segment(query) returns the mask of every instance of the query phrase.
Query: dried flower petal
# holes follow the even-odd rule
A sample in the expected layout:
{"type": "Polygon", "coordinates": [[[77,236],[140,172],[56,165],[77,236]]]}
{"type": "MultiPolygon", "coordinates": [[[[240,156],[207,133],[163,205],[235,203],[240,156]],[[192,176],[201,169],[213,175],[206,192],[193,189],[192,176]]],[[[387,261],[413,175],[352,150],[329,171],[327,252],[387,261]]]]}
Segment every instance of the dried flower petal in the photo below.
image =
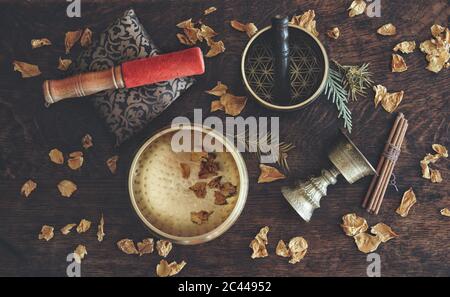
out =
{"type": "Polygon", "coordinates": [[[237,187],[230,183],[230,182],[223,183],[225,184],[220,185],[220,190],[223,195],[228,198],[236,194],[237,192],[237,187]]]}
{"type": "Polygon", "coordinates": [[[391,22],[380,27],[377,31],[378,34],[385,36],[391,36],[396,34],[396,28],[391,22]]]}
{"type": "Polygon", "coordinates": [[[436,169],[430,169],[430,179],[432,183],[441,183],[443,180],[440,171],[436,169]]]}
{"type": "Polygon", "coordinates": [[[215,188],[220,188],[221,186],[221,182],[222,176],[218,176],[212,179],[212,180],[208,182],[208,187],[212,189],[215,188]]]}
{"type": "Polygon", "coordinates": [[[137,247],[139,254],[139,256],[141,256],[145,254],[149,254],[153,253],[154,249],[154,240],[151,238],[147,238],[141,241],[143,242],[137,242],[137,247]]]}
{"type": "Polygon", "coordinates": [[[240,114],[245,107],[247,102],[247,98],[243,96],[236,96],[232,94],[228,93],[220,97],[220,101],[224,108],[226,114],[233,116],[236,116],[240,114]]]}
{"type": "Polygon", "coordinates": [[[67,162],[68,162],[68,166],[73,170],[77,170],[83,166],[84,160],[83,154],[81,151],[77,151],[70,154],[69,157],[70,157],[67,162]]]}
{"type": "Polygon", "coordinates": [[[364,232],[368,230],[368,225],[366,220],[362,217],[357,216],[355,213],[351,213],[346,215],[342,217],[343,223],[341,226],[343,230],[347,236],[354,236],[360,233],[364,232]]]}
{"type": "Polygon", "coordinates": [[[207,52],[206,57],[209,58],[214,57],[225,51],[225,47],[223,41],[213,41],[212,39],[208,39],[208,46],[210,46],[210,50],[207,52]]]}
{"type": "Polygon", "coordinates": [[[200,32],[200,29],[193,27],[187,27],[189,28],[184,28],[183,31],[186,36],[189,40],[191,44],[195,44],[199,41],[203,41],[203,38],[200,32]]]}
{"type": "Polygon", "coordinates": [[[443,208],[445,209],[441,209],[440,214],[441,212],[441,215],[448,217],[450,217],[450,209],[448,208],[443,208]]]}
{"type": "Polygon", "coordinates": [[[86,254],[87,256],[87,251],[85,246],[80,244],[81,245],[78,245],[74,252],[74,258],[77,263],[81,263],[81,260],[83,260],[85,256],[86,254]]]}
{"type": "Polygon", "coordinates": [[[415,49],[416,48],[416,44],[415,41],[404,41],[402,42],[397,44],[393,49],[395,52],[399,51],[406,54],[412,53],[415,49]]]}
{"type": "Polygon", "coordinates": [[[119,156],[117,155],[115,155],[107,160],[106,163],[109,169],[112,174],[115,174],[117,170],[117,161],[119,160],[119,156]]]}
{"type": "Polygon", "coordinates": [[[244,24],[236,20],[232,20],[230,23],[231,27],[236,30],[238,31],[245,32],[247,33],[248,37],[252,37],[258,30],[254,23],[250,23],[244,24]]]}
{"type": "Polygon", "coordinates": [[[83,48],[89,47],[92,43],[92,37],[93,33],[89,28],[85,28],[83,32],[80,39],[80,43],[83,48]]]}
{"type": "Polygon", "coordinates": [[[438,25],[434,25],[431,27],[431,31],[434,38],[425,41],[420,44],[420,48],[422,52],[426,54],[426,60],[429,62],[426,69],[433,72],[438,73],[444,68],[448,68],[450,56],[450,30],[438,25]]]}
{"type": "Polygon", "coordinates": [[[65,46],[66,54],[69,54],[72,48],[80,39],[82,35],[82,30],[79,30],[75,31],[70,31],[65,34],[65,46]]]}
{"type": "Polygon", "coordinates": [[[156,249],[158,253],[159,256],[163,257],[167,257],[170,252],[172,249],[172,244],[170,241],[164,240],[158,240],[156,244],[156,249]]]}
{"type": "Polygon", "coordinates": [[[403,58],[403,57],[397,54],[392,54],[392,72],[403,72],[407,70],[408,69],[406,63],[403,58]]]}
{"type": "Polygon", "coordinates": [[[212,28],[206,25],[202,24],[200,28],[200,32],[199,33],[202,38],[207,39],[211,38],[219,34],[212,29],[212,28]]]}
{"type": "Polygon", "coordinates": [[[340,37],[340,31],[338,27],[333,27],[333,28],[327,31],[327,35],[331,38],[336,40],[337,39],[340,37]]]}
{"type": "Polygon", "coordinates": [[[378,236],[383,243],[384,243],[390,240],[391,239],[398,237],[398,234],[397,234],[387,225],[383,223],[379,223],[372,227],[371,228],[371,233],[378,236]]]}
{"type": "Polygon", "coordinates": [[[77,226],[77,224],[67,224],[67,225],[60,229],[60,232],[64,235],[68,235],[75,226],[77,226]]]}
{"type": "Polygon", "coordinates": [[[211,110],[209,111],[213,112],[221,110],[222,112],[224,109],[224,107],[220,101],[221,100],[215,100],[211,102],[211,110]]]}
{"type": "Polygon", "coordinates": [[[190,187],[189,188],[190,190],[194,192],[197,198],[205,198],[206,194],[206,187],[207,183],[205,182],[197,182],[197,183],[190,187]]]}
{"type": "Polygon", "coordinates": [[[53,163],[58,164],[60,165],[64,163],[64,158],[63,153],[59,150],[55,148],[50,151],[49,154],[50,159],[53,163]]]}
{"type": "Polygon", "coordinates": [[[57,186],[62,196],[67,198],[71,197],[73,193],[77,190],[77,186],[71,181],[67,180],[63,180],[57,186]]]}
{"type": "Polygon", "coordinates": [[[156,273],[158,277],[167,277],[172,276],[177,274],[183,269],[186,264],[185,260],[178,264],[174,261],[169,264],[165,259],[161,260],[156,269],[156,273]]]}
{"type": "Polygon", "coordinates": [[[350,17],[353,17],[357,15],[363,14],[366,8],[366,4],[367,5],[364,0],[354,0],[351,4],[349,8],[348,7],[350,17]]]}
{"type": "Polygon", "coordinates": [[[215,197],[215,201],[213,202],[217,205],[226,205],[227,203],[227,197],[220,192],[219,191],[215,191],[214,195],[215,197]]]}
{"type": "Polygon", "coordinates": [[[183,29],[187,28],[191,28],[195,26],[194,25],[192,22],[192,18],[181,22],[176,25],[179,28],[183,29]]]}
{"type": "Polygon", "coordinates": [[[293,16],[291,20],[291,24],[298,26],[304,29],[313,35],[317,37],[319,34],[317,30],[316,31],[315,11],[313,10],[309,10],[300,15],[295,16],[293,16]]]}
{"type": "Polygon", "coordinates": [[[284,179],[287,177],[283,174],[277,169],[273,167],[262,164],[260,164],[260,168],[261,172],[259,177],[258,179],[258,183],[268,183],[273,182],[277,180],[284,179]]]}
{"type": "Polygon", "coordinates": [[[117,242],[117,246],[120,250],[126,254],[130,255],[134,254],[138,254],[138,250],[137,250],[133,241],[129,239],[123,239],[117,242]]]}
{"type": "Polygon", "coordinates": [[[219,81],[218,81],[216,86],[213,89],[206,91],[206,93],[214,96],[221,97],[227,93],[228,89],[227,85],[223,84],[219,81]]]}
{"type": "Polygon", "coordinates": [[[27,199],[31,193],[36,189],[37,185],[38,184],[31,180],[28,180],[28,181],[24,183],[21,189],[21,195],[25,196],[27,199]]]}
{"type": "Polygon", "coordinates": [[[14,71],[17,71],[21,73],[22,78],[29,78],[37,76],[39,76],[41,73],[38,66],[24,62],[18,61],[13,61],[14,71]]]}
{"type": "Polygon", "coordinates": [[[307,252],[308,246],[307,241],[302,237],[295,237],[290,240],[290,241],[288,245],[291,256],[289,263],[294,264],[300,262],[305,256],[307,252]]]}
{"type": "Polygon", "coordinates": [[[91,147],[93,147],[93,139],[91,135],[90,134],[86,134],[85,137],[84,135],[81,141],[83,148],[87,150],[88,149],[91,147]]]}
{"type": "Polygon", "coordinates": [[[355,242],[359,250],[364,253],[370,253],[376,251],[376,250],[382,241],[381,240],[379,236],[374,236],[367,233],[360,233],[355,236],[354,237],[355,242]]]}
{"type": "Polygon", "coordinates": [[[194,43],[190,41],[190,40],[186,35],[181,33],[177,33],[176,37],[177,37],[180,43],[185,45],[190,46],[194,45],[194,43]]]}
{"type": "Polygon", "coordinates": [[[76,229],[79,234],[85,233],[86,232],[90,229],[91,225],[91,222],[85,219],[82,219],[78,225],[76,229]]]}
{"type": "Polygon", "coordinates": [[[259,258],[267,257],[268,255],[267,249],[266,246],[268,244],[268,240],[267,235],[269,231],[269,226],[264,226],[266,227],[261,228],[259,232],[251,242],[249,247],[253,250],[253,252],[251,256],[252,259],[259,258]]]}
{"type": "Polygon", "coordinates": [[[412,188],[408,189],[403,195],[403,197],[400,205],[397,209],[396,211],[400,216],[405,217],[408,215],[411,208],[417,202],[415,193],[414,193],[412,188]]]}
{"type": "Polygon", "coordinates": [[[39,48],[44,46],[48,46],[52,45],[51,41],[49,39],[45,38],[40,38],[42,39],[32,39],[31,41],[31,45],[33,49],[39,48]]]}
{"type": "Polygon", "coordinates": [[[205,16],[210,14],[218,10],[217,9],[217,8],[213,6],[208,8],[204,11],[204,14],[205,16]]]}
{"type": "Polygon", "coordinates": [[[442,145],[438,144],[433,144],[432,147],[435,152],[438,153],[439,156],[447,158],[448,156],[448,151],[446,147],[442,145]]]}
{"type": "Polygon", "coordinates": [[[67,71],[71,65],[72,64],[72,60],[70,59],[62,59],[61,56],[59,59],[59,63],[57,69],[63,71],[67,71]]]}
{"type": "Polygon", "coordinates": [[[52,239],[54,236],[54,227],[46,225],[43,225],[41,229],[41,231],[38,237],[40,241],[41,240],[43,239],[47,241],[48,241],[52,239]]]}
{"type": "Polygon", "coordinates": [[[279,241],[276,247],[276,255],[283,257],[291,257],[290,252],[288,248],[283,240],[279,240],[279,241]]]}
{"type": "Polygon", "coordinates": [[[431,31],[432,36],[434,37],[438,37],[444,32],[446,28],[440,25],[436,24],[435,24],[433,25],[432,25],[430,29],[431,31]]]}
{"type": "Polygon", "coordinates": [[[190,175],[190,171],[191,172],[189,164],[184,163],[180,163],[181,170],[182,176],[184,179],[188,179],[190,175]]]}
{"type": "Polygon", "coordinates": [[[391,113],[397,109],[403,98],[404,93],[403,91],[392,93],[388,93],[385,87],[381,85],[377,85],[373,87],[373,88],[375,92],[375,96],[374,100],[376,108],[379,103],[381,103],[383,107],[387,112],[391,113]]]}
{"type": "Polygon", "coordinates": [[[208,220],[211,214],[213,214],[213,211],[210,212],[202,210],[198,212],[191,212],[191,221],[196,224],[201,225],[208,222],[208,220]]]}
{"type": "Polygon", "coordinates": [[[202,161],[207,160],[208,156],[208,153],[206,152],[191,152],[191,161],[195,162],[199,162],[202,161]]]}
{"type": "Polygon", "coordinates": [[[219,163],[215,161],[215,157],[216,158],[214,154],[208,154],[207,153],[206,158],[207,159],[203,158],[200,164],[200,169],[198,175],[200,179],[205,179],[214,176],[216,176],[219,169],[219,163]]]}
{"type": "Polygon", "coordinates": [[[105,234],[104,229],[104,217],[102,213],[101,217],[97,230],[97,238],[99,242],[102,242],[104,238],[105,234]]]}

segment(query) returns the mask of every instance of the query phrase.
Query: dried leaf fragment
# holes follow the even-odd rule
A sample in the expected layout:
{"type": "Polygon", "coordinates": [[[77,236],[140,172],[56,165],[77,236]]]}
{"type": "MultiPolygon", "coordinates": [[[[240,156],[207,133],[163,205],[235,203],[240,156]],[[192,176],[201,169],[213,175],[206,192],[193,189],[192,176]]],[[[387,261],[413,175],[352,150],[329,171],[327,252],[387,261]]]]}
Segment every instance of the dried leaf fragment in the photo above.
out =
{"type": "Polygon", "coordinates": [[[295,264],[301,261],[305,256],[307,252],[308,246],[307,241],[302,237],[295,237],[290,240],[290,241],[288,245],[290,254],[291,254],[291,258],[288,263],[295,264]]]}
{"type": "Polygon", "coordinates": [[[87,134],[82,138],[81,143],[84,149],[86,149],[86,150],[92,147],[93,147],[93,139],[91,135],[89,134],[87,134]]]}
{"type": "Polygon", "coordinates": [[[69,154],[69,158],[67,162],[68,162],[68,167],[72,169],[73,170],[77,170],[81,168],[84,162],[83,152],[79,151],[75,152],[73,152],[69,154]]]}
{"type": "Polygon", "coordinates": [[[399,51],[406,54],[412,53],[415,49],[416,48],[416,44],[415,41],[404,41],[399,43],[392,49],[396,52],[399,51]]]}
{"type": "Polygon", "coordinates": [[[236,116],[240,114],[245,107],[247,102],[247,98],[244,96],[236,96],[232,94],[228,93],[227,93],[220,98],[220,102],[224,108],[225,113],[232,116],[236,116]]]}
{"type": "Polygon", "coordinates": [[[396,213],[398,213],[400,216],[405,217],[408,215],[411,208],[417,202],[415,193],[414,192],[412,188],[408,189],[403,195],[401,203],[399,207],[397,208],[396,213]]]}
{"type": "Polygon", "coordinates": [[[181,170],[182,176],[184,179],[188,179],[190,175],[190,171],[191,172],[189,164],[184,163],[180,163],[181,170]]]}
{"type": "Polygon", "coordinates": [[[349,16],[352,17],[362,14],[363,14],[366,8],[366,4],[367,5],[364,0],[354,0],[351,4],[349,8],[348,7],[349,12],[349,16]]]}
{"type": "Polygon", "coordinates": [[[445,209],[441,209],[440,214],[441,212],[441,215],[448,217],[450,217],[450,209],[448,208],[443,208],[445,209]]]}
{"type": "Polygon", "coordinates": [[[76,31],[70,31],[65,34],[65,48],[66,54],[69,54],[72,48],[80,39],[82,35],[83,31],[82,30],[78,30],[76,31]]]}
{"type": "Polygon", "coordinates": [[[392,72],[403,72],[407,70],[408,69],[403,57],[397,54],[392,54],[392,61],[391,66],[392,72]]]}
{"type": "Polygon", "coordinates": [[[340,36],[340,31],[338,27],[333,27],[333,28],[327,31],[327,35],[331,38],[337,40],[340,36]]]}
{"type": "Polygon", "coordinates": [[[214,57],[225,51],[226,49],[224,45],[223,41],[217,41],[217,42],[211,39],[208,39],[208,44],[210,47],[209,51],[207,52],[206,57],[209,58],[214,57]]]}
{"type": "Polygon", "coordinates": [[[295,16],[293,16],[290,23],[294,25],[298,26],[304,29],[316,37],[320,34],[318,32],[316,29],[315,11],[313,10],[309,10],[300,15],[295,16]]]}
{"type": "Polygon", "coordinates": [[[40,239],[38,240],[43,240],[47,241],[51,240],[54,236],[54,227],[46,225],[43,225],[41,229],[41,231],[38,237],[40,239]]]}
{"type": "Polygon", "coordinates": [[[107,166],[112,174],[115,174],[117,170],[117,163],[119,159],[119,157],[120,156],[116,155],[114,156],[113,156],[106,161],[107,166]]]}
{"type": "Polygon", "coordinates": [[[87,250],[85,246],[80,244],[81,245],[78,245],[74,252],[74,258],[77,263],[81,263],[81,260],[83,260],[85,256],[86,254],[87,256],[87,250]]]}
{"type": "Polygon", "coordinates": [[[276,255],[283,257],[289,257],[291,256],[290,252],[288,248],[283,240],[279,240],[279,241],[276,247],[276,255]]]}
{"type": "Polygon", "coordinates": [[[123,239],[117,242],[117,246],[120,250],[126,254],[130,255],[134,254],[138,254],[138,251],[135,246],[134,242],[130,239],[123,239]]]}
{"type": "Polygon", "coordinates": [[[231,27],[238,31],[245,32],[250,38],[255,34],[256,34],[258,30],[255,24],[254,23],[250,23],[244,24],[236,20],[231,20],[230,23],[231,27]]]}
{"type": "Polygon", "coordinates": [[[29,78],[33,77],[38,76],[42,73],[41,72],[38,66],[24,62],[18,61],[13,61],[14,72],[15,71],[17,71],[21,73],[22,78],[29,78]]]}
{"type": "Polygon", "coordinates": [[[218,10],[217,9],[217,8],[213,6],[208,8],[204,11],[204,14],[205,16],[210,14],[218,10]]]}
{"type": "Polygon", "coordinates": [[[269,231],[269,226],[264,226],[266,227],[261,228],[259,232],[251,242],[249,247],[253,250],[251,257],[252,259],[259,258],[267,257],[268,255],[267,249],[266,246],[268,244],[268,240],[267,235],[269,231]]]}
{"type": "Polygon", "coordinates": [[[166,260],[162,259],[160,262],[157,266],[156,271],[157,276],[160,277],[167,277],[172,276],[177,274],[185,267],[186,263],[187,262],[183,261],[179,264],[174,261],[169,264],[166,260]]]}
{"type": "Polygon", "coordinates": [[[387,23],[380,27],[377,31],[378,34],[385,36],[392,36],[396,34],[396,27],[391,23],[387,23]]]}
{"type": "Polygon", "coordinates": [[[82,219],[78,225],[76,229],[79,234],[85,233],[86,232],[90,229],[91,225],[91,222],[85,219],[82,219]]]}
{"type": "Polygon", "coordinates": [[[50,151],[49,154],[50,159],[53,163],[58,164],[60,165],[64,163],[64,158],[63,153],[59,150],[55,148],[50,151]]]}
{"type": "Polygon", "coordinates": [[[68,235],[75,226],[76,226],[78,225],[74,223],[72,224],[68,224],[60,229],[60,232],[64,235],[68,235]]]}
{"type": "Polygon", "coordinates": [[[82,34],[80,39],[80,43],[83,48],[89,47],[92,43],[92,37],[93,33],[89,28],[85,28],[82,34]]]}
{"type": "Polygon", "coordinates": [[[398,234],[397,234],[387,225],[383,223],[379,223],[374,226],[371,227],[371,233],[378,236],[380,238],[381,242],[385,243],[391,239],[398,237],[398,234]]]}
{"type": "Polygon", "coordinates": [[[36,189],[37,185],[33,180],[28,180],[22,185],[21,190],[21,195],[22,195],[27,198],[28,198],[31,193],[36,189]]]}
{"type": "Polygon", "coordinates": [[[209,211],[202,210],[198,212],[191,212],[191,221],[196,224],[201,225],[208,222],[209,217],[213,214],[213,211],[207,212],[209,211]]]}
{"type": "Polygon", "coordinates": [[[57,186],[60,192],[63,197],[70,198],[75,191],[77,190],[77,186],[71,181],[67,180],[63,180],[57,186]]]}
{"type": "Polygon", "coordinates": [[[31,41],[31,45],[33,49],[39,48],[44,46],[48,46],[52,45],[51,41],[47,38],[42,38],[40,39],[32,39],[31,41]]]}
{"type": "Polygon", "coordinates": [[[355,242],[359,250],[364,253],[370,253],[376,251],[376,250],[382,241],[381,240],[379,236],[374,236],[364,232],[356,235],[354,237],[355,242]]]}
{"type": "Polygon", "coordinates": [[[158,253],[159,256],[163,257],[167,257],[167,256],[170,252],[172,249],[172,244],[170,241],[164,240],[158,240],[156,244],[156,249],[158,253]]]}
{"type": "Polygon", "coordinates": [[[62,59],[61,56],[59,59],[59,63],[57,69],[63,71],[67,71],[71,65],[72,64],[72,60],[70,59],[62,59]]]}
{"type": "Polygon", "coordinates": [[[99,242],[102,242],[104,238],[105,234],[104,229],[104,217],[102,213],[101,218],[99,224],[97,228],[97,238],[99,242]]]}
{"type": "Polygon", "coordinates": [[[368,225],[366,220],[362,217],[357,216],[355,213],[351,213],[344,216],[342,218],[343,223],[340,225],[347,236],[354,236],[360,233],[364,232],[368,230],[368,225]]]}
{"type": "Polygon", "coordinates": [[[151,238],[147,238],[137,243],[137,247],[139,254],[139,256],[141,256],[145,254],[149,254],[153,253],[154,249],[154,240],[151,238]]]}
{"type": "Polygon", "coordinates": [[[404,91],[397,92],[393,93],[388,93],[386,87],[385,87],[381,85],[377,85],[373,87],[373,88],[375,92],[374,103],[375,103],[375,107],[377,107],[379,103],[380,103],[387,112],[391,113],[396,110],[399,105],[403,99],[404,91]]]}
{"type": "Polygon", "coordinates": [[[258,179],[258,183],[268,183],[276,181],[281,179],[285,179],[287,177],[279,171],[279,170],[273,167],[262,164],[259,165],[261,171],[260,175],[258,179]]]}
{"type": "Polygon", "coordinates": [[[197,183],[190,187],[189,189],[194,192],[197,198],[205,198],[207,192],[206,189],[207,183],[205,182],[197,182],[197,183]]]}

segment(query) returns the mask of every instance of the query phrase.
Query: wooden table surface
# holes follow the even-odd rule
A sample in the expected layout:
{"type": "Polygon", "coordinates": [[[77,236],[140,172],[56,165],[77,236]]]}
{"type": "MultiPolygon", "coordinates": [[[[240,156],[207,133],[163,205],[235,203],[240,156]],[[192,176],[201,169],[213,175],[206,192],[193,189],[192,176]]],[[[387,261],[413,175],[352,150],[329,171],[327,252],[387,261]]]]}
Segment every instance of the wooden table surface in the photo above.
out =
{"type": "MultiPolygon", "coordinates": [[[[65,13],[66,1],[0,1],[0,154],[0,276],[65,276],[67,255],[79,244],[85,244],[89,253],[82,265],[82,276],[152,276],[160,258],[155,254],[140,257],[124,255],[116,247],[116,242],[123,238],[141,239],[149,236],[149,232],[140,222],[129,203],[127,188],[127,168],[137,146],[157,129],[167,125],[177,115],[192,116],[193,108],[201,108],[208,116],[211,97],[204,93],[220,80],[229,85],[234,94],[245,94],[239,71],[241,54],[248,39],[246,35],[230,28],[229,21],[235,19],[245,22],[254,22],[260,29],[270,24],[270,17],[278,13],[292,15],[313,8],[317,15],[317,28],[330,57],[346,64],[369,62],[376,83],[383,84],[390,90],[405,90],[405,97],[398,110],[404,113],[411,124],[395,171],[399,192],[389,187],[380,215],[373,217],[360,208],[360,202],[368,187],[371,178],[366,178],[353,185],[346,184],[342,179],[334,186],[309,224],[302,221],[280,194],[280,187],[290,181],[261,185],[255,183],[259,174],[257,157],[252,154],[244,154],[250,177],[250,188],[247,205],[237,223],[225,234],[212,242],[196,246],[175,246],[168,260],[185,260],[188,264],[179,276],[366,276],[366,255],[358,251],[352,239],[344,235],[339,225],[344,214],[354,212],[365,217],[371,226],[381,221],[388,224],[401,236],[379,247],[383,276],[450,276],[450,219],[440,215],[440,209],[450,207],[449,160],[441,160],[436,165],[442,172],[445,181],[437,185],[421,178],[419,162],[435,142],[449,146],[449,86],[448,69],[436,74],[427,71],[425,57],[419,50],[405,57],[409,68],[405,73],[390,73],[391,48],[398,42],[412,39],[419,43],[430,38],[430,26],[436,23],[447,26],[450,9],[447,1],[382,1],[382,18],[370,18],[365,15],[349,18],[346,11],[351,1],[194,0],[189,1],[82,1],[82,19],[68,19],[65,13]],[[177,23],[191,17],[200,18],[203,10],[213,5],[219,9],[204,20],[219,33],[227,48],[226,53],[206,61],[206,72],[193,87],[140,135],[119,149],[115,148],[111,136],[96,115],[88,99],[65,102],[48,109],[44,107],[40,87],[43,79],[62,77],[56,68],[57,59],[64,54],[64,35],[66,31],[89,26],[97,34],[131,5],[156,43],[166,52],[183,48],[176,39],[177,23]],[[56,147],[66,153],[80,149],[80,138],[87,133],[92,134],[95,145],[86,154],[85,164],[79,172],[50,163],[47,156],[49,150],[56,147]],[[307,239],[309,247],[307,256],[300,264],[292,265],[274,254],[276,241],[301,235],[307,239]],[[78,222],[83,217],[96,223],[88,234],[63,236],[57,232],[51,242],[37,240],[41,226],[46,223],[55,227],[56,231],[67,223],[78,222]],[[270,257],[256,260],[250,258],[249,243],[260,227],[270,225],[269,242],[270,257]],[[11,62],[15,59],[40,65],[44,76],[25,80],[12,71],[11,62]],[[410,187],[414,188],[418,202],[408,217],[402,218],[395,213],[403,192],[410,187]],[[71,199],[62,199],[55,185],[64,178],[74,180],[80,188],[71,199]],[[38,189],[27,200],[20,195],[20,187],[29,177],[38,183],[38,189]],[[54,46],[31,51],[30,38],[47,37],[54,41],[54,46]],[[376,34],[376,29],[387,22],[395,23],[398,34],[392,37],[383,37],[376,34]],[[117,152],[120,156],[119,172],[111,176],[104,161],[117,152]],[[106,238],[102,243],[97,242],[95,231],[101,212],[105,217],[106,238]],[[325,31],[337,25],[343,34],[337,42],[328,38],[325,31]]],[[[291,177],[307,177],[328,166],[326,151],[341,126],[334,106],[323,97],[304,110],[281,114],[266,110],[250,99],[242,116],[280,116],[281,138],[297,145],[287,160],[293,170],[291,177]]],[[[354,126],[352,138],[375,166],[395,116],[373,106],[373,91],[368,96],[350,104],[354,126]]],[[[76,57],[80,49],[76,48],[71,56],[76,57]]]]}

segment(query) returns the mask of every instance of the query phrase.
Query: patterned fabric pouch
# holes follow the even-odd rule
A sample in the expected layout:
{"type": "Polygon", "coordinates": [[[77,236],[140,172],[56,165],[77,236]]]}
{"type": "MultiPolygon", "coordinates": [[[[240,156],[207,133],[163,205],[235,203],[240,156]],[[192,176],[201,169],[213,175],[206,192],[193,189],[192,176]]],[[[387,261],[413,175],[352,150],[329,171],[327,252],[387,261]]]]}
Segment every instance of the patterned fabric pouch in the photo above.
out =
{"type": "MultiPolygon", "coordinates": [[[[117,145],[122,143],[136,133],[143,129],[148,123],[162,112],[186,90],[194,83],[194,78],[180,78],[151,85],[130,89],[110,90],[93,95],[91,99],[100,116],[105,120],[107,125],[115,135],[117,145]]],[[[97,71],[103,70],[126,61],[160,54],[158,50],[138,19],[134,11],[130,9],[112,24],[95,40],[91,46],[82,53],[74,64],[72,70],[76,72],[97,71]]]]}

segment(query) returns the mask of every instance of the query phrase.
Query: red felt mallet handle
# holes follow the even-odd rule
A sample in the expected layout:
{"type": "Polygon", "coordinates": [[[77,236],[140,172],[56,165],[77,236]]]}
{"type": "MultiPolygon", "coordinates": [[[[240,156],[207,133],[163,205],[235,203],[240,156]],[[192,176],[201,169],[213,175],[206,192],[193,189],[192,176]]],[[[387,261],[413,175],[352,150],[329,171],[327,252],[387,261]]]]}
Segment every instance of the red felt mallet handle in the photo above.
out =
{"type": "Polygon", "coordinates": [[[196,47],[185,50],[176,52],[127,62],[104,71],[84,73],[71,77],[60,80],[48,80],[44,82],[43,87],[44,96],[47,106],[67,98],[82,97],[86,96],[110,89],[129,88],[152,84],[177,78],[203,74],[205,70],[203,56],[200,48],[196,47]]]}

